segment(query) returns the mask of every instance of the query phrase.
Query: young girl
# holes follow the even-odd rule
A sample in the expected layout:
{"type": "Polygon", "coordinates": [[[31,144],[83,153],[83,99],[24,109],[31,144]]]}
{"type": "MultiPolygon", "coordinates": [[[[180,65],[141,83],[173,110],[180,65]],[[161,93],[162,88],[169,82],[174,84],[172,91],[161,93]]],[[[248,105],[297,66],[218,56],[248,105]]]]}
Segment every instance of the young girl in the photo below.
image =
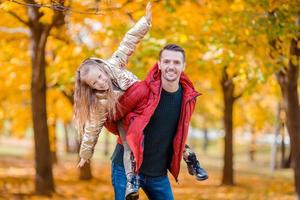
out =
{"type": "MultiPolygon", "coordinates": [[[[74,102],[74,119],[76,127],[82,135],[82,140],[79,154],[81,159],[77,167],[82,167],[92,156],[100,132],[106,119],[112,116],[117,112],[118,106],[118,98],[133,84],[138,80],[136,76],[124,68],[128,61],[128,59],[135,49],[136,45],[145,35],[148,31],[151,23],[151,5],[148,3],[146,10],[146,16],[141,18],[126,34],[117,50],[112,57],[107,60],[92,58],[86,59],[81,65],[77,71],[75,87],[74,102]]],[[[124,132],[122,126],[118,126],[121,138],[124,148],[124,165],[127,179],[126,192],[126,199],[138,199],[138,183],[136,175],[134,173],[134,160],[130,149],[126,141],[124,132]]],[[[184,159],[188,165],[189,172],[197,177],[198,181],[207,179],[207,175],[200,166],[193,152],[186,146],[184,153],[184,159]]]]}

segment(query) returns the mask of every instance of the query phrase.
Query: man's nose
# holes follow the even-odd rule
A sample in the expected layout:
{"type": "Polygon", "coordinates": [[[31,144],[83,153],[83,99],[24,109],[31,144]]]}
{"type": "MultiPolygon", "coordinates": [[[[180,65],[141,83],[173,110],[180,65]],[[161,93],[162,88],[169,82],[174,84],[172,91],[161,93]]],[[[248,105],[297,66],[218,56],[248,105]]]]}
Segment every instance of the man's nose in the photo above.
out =
{"type": "Polygon", "coordinates": [[[171,63],[167,66],[171,69],[174,69],[175,68],[175,64],[173,63],[171,63]]]}

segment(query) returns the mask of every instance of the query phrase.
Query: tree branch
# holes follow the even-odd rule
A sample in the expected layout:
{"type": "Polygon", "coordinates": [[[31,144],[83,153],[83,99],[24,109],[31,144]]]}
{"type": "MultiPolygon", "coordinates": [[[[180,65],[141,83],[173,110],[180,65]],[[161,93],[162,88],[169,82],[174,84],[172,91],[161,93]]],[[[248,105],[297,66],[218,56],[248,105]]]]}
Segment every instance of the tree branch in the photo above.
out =
{"type": "Polygon", "coordinates": [[[60,35],[54,34],[50,34],[50,36],[51,36],[57,40],[64,42],[67,46],[68,45],[70,44],[70,40],[69,40],[65,38],[60,35]]]}
{"type": "Polygon", "coordinates": [[[15,18],[22,23],[27,26],[29,26],[29,23],[28,22],[24,20],[19,16],[15,13],[11,11],[6,12],[8,13],[14,17],[15,18]]]}
{"type": "Polygon", "coordinates": [[[72,105],[74,105],[74,102],[73,93],[71,94],[69,94],[65,91],[63,90],[61,91],[64,96],[69,100],[72,105]]]}
{"type": "MultiPolygon", "coordinates": [[[[105,9],[101,9],[97,8],[93,10],[95,11],[84,10],[82,11],[71,8],[71,6],[68,6],[60,5],[64,3],[64,1],[62,0],[60,0],[59,3],[55,2],[51,4],[44,4],[38,3],[33,0],[25,0],[25,2],[23,2],[16,0],[9,0],[9,1],[28,7],[33,7],[37,8],[46,7],[53,10],[61,12],[70,12],[82,14],[101,15],[105,14],[102,12],[105,12],[117,10],[121,9],[130,3],[135,2],[132,0],[128,0],[119,6],[111,7],[105,9]]],[[[156,0],[158,1],[154,1],[154,2],[158,2],[161,0],[156,0]]]]}
{"type": "Polygon", "coordinates": [[[71,91],[71,93],[66,92],[66,91],[59,88],[59,84],[57,83],[55,83],[51,85],[48,84],[47,87],[47,89],[56,89],[60,91],[58,92],[60,92],[69,100],[72,105],[74,104],[74,100],[73,95],[74,95],[74,91],[71,91]]]}
{"type": "Polygon", "coordinates": [[[53,3],[53,7],[54,7],[58,9],[62,9],[60,10],[55,10],[54,14],[52,18],[52,21],[51,28],[52,26],[57,27],[61,26],[65,24],[65,13],[60,11],[63,11],[64,7],[64,0],[60,0],[58,3],[54,4],[53,3]]]}
{"type": "Polygon", "coordinates": [[[244,91],[238,94],[239,95],[234,96],[233,101],[235,101],[242,97],[242,96],[244,92],[244,91]]]}

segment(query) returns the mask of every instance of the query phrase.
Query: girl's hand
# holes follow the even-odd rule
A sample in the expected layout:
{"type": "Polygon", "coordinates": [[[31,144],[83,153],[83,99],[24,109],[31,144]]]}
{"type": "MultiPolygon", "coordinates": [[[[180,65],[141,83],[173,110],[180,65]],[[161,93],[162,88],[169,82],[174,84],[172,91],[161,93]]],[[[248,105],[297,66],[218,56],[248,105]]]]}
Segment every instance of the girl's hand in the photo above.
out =
{"type": "Polygon", "coordinates": [[[150,2],[148,2],[146,8],[146,13],[145,17],[149,24],[151,24],[152,16],[151,11],[151,7],[152,7],[150,2]]]}
{"type": "Polygon", "coordinates": [[[77,166],[77,168],[80,168],[84,166],[86,162],[87,164],[89,162],[89,160],[84,160],[86,159],[81,158],[77,166]]]}

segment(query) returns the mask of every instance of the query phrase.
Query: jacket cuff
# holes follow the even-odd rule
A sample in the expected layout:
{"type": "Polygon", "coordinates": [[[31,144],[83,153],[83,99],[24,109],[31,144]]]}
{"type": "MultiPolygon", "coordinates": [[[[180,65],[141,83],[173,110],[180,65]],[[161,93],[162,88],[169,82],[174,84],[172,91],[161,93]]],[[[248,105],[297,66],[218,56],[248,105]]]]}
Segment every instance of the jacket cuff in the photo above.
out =
{"type": "Polygon", "coordinates": [[[80,151],[79,156],[81,158],[86,159],[84,160],[89,160],[92,156],[92,152],[80,151]]]}

